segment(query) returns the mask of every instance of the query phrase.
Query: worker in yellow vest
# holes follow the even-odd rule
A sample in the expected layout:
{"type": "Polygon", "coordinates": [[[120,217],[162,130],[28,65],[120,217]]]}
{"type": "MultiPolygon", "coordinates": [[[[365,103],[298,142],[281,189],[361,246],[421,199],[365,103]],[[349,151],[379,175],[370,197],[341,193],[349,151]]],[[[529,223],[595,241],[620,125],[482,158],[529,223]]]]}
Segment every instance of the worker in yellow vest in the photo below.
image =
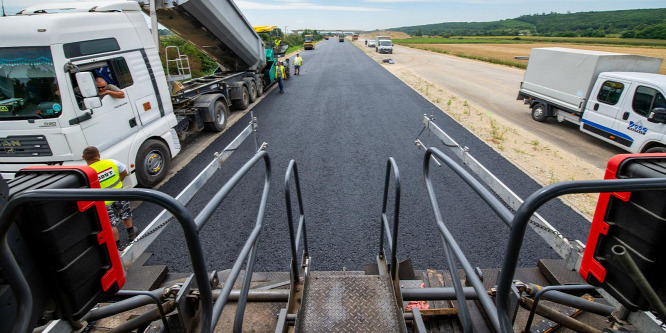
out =
{"type": "Polygon", "coordinates": [[[285,70],[283,64],[282,66],[282,62],[278,61],[276,64],[276,78],[278,82],[280,92],[278,93],[282,94],[284,93],[283,82],[284,77],[285,79],[285,70]]]}
{"type": "MultiPolygon", "coordinates": [[[[101,160],[99,151],[95,146],[90,146],[84,149],[82,157],[90,167],[92,167],[97,173],[101,188],[107,188],[122,189],[122,181],[128,174],[126,166],[122,163],[116,160],[110,159],[101,160]]],[[[128,241],[133,241],[136,237],[139,231],[137,227],[133,226],[131,210],[130,205],[128,201],[105,201],[107,211],[113,230],[115,240],[119,249],[120,247],[119,235],[116,225],[122,220],[128,235],[128,241]]]]}
{"type": "Polygon", "coordinates": [[[302,65],[302,58],[297,52],[297,54],[294,60],[295,70],[295,75],[299,75],[300,73],[300,68],[302,65]]]}

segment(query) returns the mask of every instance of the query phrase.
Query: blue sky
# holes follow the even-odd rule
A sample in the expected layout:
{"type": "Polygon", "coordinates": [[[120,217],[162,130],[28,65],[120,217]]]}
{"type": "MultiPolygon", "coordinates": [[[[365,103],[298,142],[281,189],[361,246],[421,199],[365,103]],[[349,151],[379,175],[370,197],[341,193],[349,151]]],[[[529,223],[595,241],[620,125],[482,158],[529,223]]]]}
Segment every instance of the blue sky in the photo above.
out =
{"type": "MultiPolygon", "coordinates": [[[[353,1],[343,0],[333,1],[311,0],[240,0],[235,2],[252,25],[276,25],[286,30],[308,28],[321,30],[326,29],[350,29],[369,30],[444,22],[464,22],[491,21],[512,18],[525,14],[557,12],[605,11],[612,10],[650,8],[662,8],[666,6],[666,0],[585,0],[565,1],[543,0],[365,0],[353,1]]],[[[12,14],[25,7],[46,2],[64,2],[51,0],[4,0],[6,12],[12,14]]]]}

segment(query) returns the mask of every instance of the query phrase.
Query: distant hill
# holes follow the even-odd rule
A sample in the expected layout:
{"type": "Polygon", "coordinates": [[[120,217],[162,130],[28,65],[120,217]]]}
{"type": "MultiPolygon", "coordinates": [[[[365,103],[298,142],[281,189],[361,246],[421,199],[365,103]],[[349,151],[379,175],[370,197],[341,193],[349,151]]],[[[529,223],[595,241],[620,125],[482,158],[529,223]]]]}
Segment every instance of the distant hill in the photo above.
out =
{"type": "Polygon", "coordinates": [[[551,12],[529,15],[525,15],[512,19],[489,22],[454,22],[431,24],[388,29],[394,31],[401,31],[413,36],[427,35],[450,36],[487,36],[530,35],[572,37],[604,37],[608,35],[613,35],[628,38],[666,39],[666,8],[658,9],[642,9],[613,11],[568,13],[564,14],[551,12]]]}

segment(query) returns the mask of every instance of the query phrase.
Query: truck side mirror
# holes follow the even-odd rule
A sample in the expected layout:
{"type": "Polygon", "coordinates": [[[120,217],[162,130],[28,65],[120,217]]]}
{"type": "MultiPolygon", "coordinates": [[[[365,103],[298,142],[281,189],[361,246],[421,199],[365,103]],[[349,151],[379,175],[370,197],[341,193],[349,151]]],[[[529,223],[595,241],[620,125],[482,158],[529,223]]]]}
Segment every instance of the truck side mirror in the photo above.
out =
{"type": "Polygon", "coordinates": [[[650,122],[657,123],[666,123],[666,108],[661,107],[657,107],[652,110],[648,116],[647,120],[650,122]]]}
{"type": "Polygon", "coordinates": [[[75,74],[76,80],[81,93],[84,98],[92,97],[96,97],[98,94],[97,89],[93,75],[91,72],[80,72],[75,74]]]}
{"type": "Polygon", "coordinates": [[[98,108],[102,106],[101,98],[99,97],[87,97],[89,98],[84,98],[83,102],[86,109],[93,109],[98,108]]]}

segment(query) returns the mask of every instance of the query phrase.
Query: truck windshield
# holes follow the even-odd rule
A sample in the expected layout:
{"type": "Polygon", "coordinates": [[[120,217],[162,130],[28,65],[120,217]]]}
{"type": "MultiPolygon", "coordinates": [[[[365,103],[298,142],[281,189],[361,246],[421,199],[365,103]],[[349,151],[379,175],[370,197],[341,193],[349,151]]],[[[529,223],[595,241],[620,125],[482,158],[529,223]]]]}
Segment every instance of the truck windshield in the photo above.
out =
{"type": "Polygon", "coordinates": [[[52,118],[57,117],[61,114],[62,109],[50,47],[14,47],[12,48],[0,48],[0,121],[10,120],[52,118]]]}
{"type": "Polygon", "coordinates": [[[312,37],[306,36],[305,38],[305,42],[311,42],[313,41],[312,37]]]}
{"type": "Polygon", "coordinates": [[[392,46],[392,41],[387,41],[383,40],[385,41],[380,41],[379,44],[381,46],[392,46]]]}

